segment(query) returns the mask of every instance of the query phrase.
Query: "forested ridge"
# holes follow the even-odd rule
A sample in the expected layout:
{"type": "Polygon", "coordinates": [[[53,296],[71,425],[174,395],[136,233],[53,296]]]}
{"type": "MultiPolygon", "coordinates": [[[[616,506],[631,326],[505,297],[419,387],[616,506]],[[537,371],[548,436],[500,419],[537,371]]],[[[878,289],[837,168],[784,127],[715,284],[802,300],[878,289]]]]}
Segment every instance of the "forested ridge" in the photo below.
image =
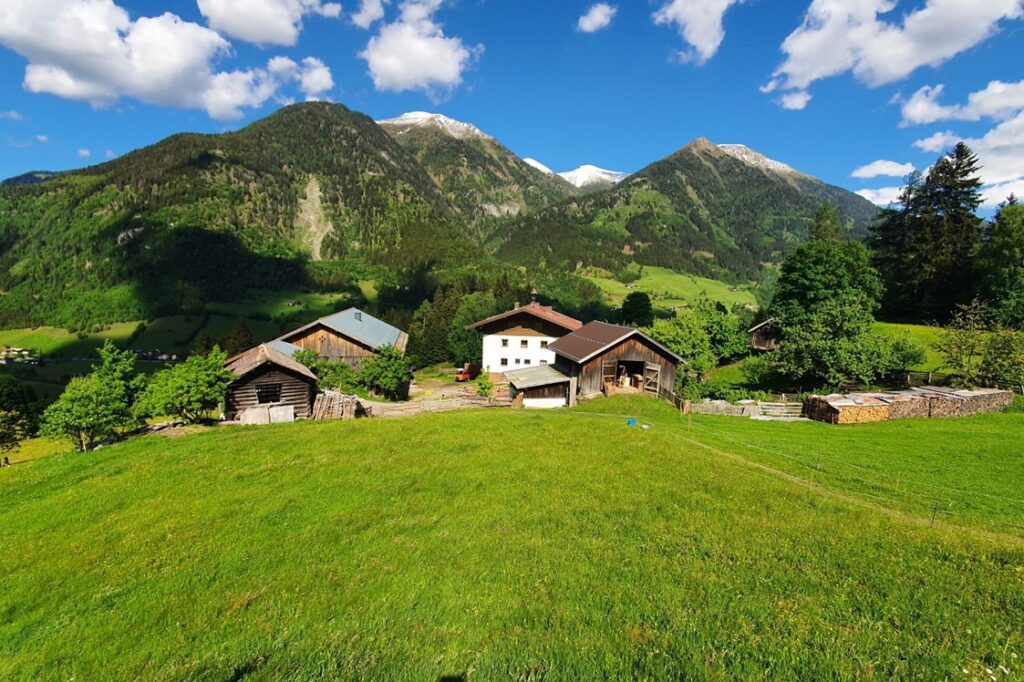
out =
{"type": "Polygon", "coordinates": [[[357,279],[396,284],[391,294],[398,295],[410,272],[486,273],[488,277],[517,272],[525,288],[556,280],[561,290],[580,291],[571,281],[580,265],[597,265],[618,274],[635,263],[655,265],[737,281],[755,279],[761,266],[804,239],[816,207],[826,198],[836,204],[853,234],[859,234],[875,209],[858,197],[803,176],[782,178],[724,155],[708,143],[696,143],[638,173],[617,188],[581,198],[571,185],[533,169],[494,140],[460,140],[429,129],[393,137],[368,117],[336,104],[310,103],[287,107],[237,132],[217,135],[180,134],[105,164],[57,175],[39,183],[0,186],[0,327],[19,327],[46,324],[69,328],[201,311],[208,302],[240,300],[250,288],[348,290],[357,279]],[[310,230],[297,218],[311,179],[319,184],[322,218],[331,225],[319,247],[323,261],[313,263],[310,230]]]}

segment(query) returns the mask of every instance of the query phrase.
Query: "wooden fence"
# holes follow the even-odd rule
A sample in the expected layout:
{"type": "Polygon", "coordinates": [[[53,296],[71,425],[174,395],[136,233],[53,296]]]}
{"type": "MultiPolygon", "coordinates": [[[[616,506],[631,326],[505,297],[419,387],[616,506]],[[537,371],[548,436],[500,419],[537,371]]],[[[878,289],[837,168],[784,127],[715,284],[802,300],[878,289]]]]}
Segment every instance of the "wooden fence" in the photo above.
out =
{"type": "Polygon", "coordinates": [[[659,397],[670,403],[683,414],[690,413],[708,415],[745,417],[799,418],[803,416],[803,403],[797,395],[780,394],[776,402],[759,401],[736,405],[724,401],[704,402],[692,402],[681,398],[673,392],[663,388],[659,393],[659,397]]]}

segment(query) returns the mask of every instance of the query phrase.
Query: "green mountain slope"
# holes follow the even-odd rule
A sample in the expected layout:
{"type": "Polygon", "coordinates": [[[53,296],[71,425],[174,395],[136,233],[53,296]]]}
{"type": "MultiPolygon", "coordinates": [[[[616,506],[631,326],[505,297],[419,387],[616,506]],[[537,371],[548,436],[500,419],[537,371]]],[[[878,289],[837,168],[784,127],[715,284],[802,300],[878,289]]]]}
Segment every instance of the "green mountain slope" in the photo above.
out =
{"type": "Polygon", "coordinates": [[[413,125],[392,121],[380,121],[380,125],[391,134],[421,165],[439,186],[451,208],[483,237],[505,219],[540,210],[582,193],[557,175],[548,175],[532,167],[494,139],[465,124],[473,132],[461,133],[430,125],[413,125]]]}
{"type": "Polygon", "coordinates": [[[827,184],[755,155],[746,161],[701,138],[663,160],[652,164],[612,189],[567,202],[509,223],[501,232],[498,253],[502,258],[539,267],[573,270],[590,264],[616,271],[632,261],[718,277],[727,276],[754,277],[763,262],[775,260],[786,247],[806,239],[811,219],[822,201],[832,201],[847,219],[851,233],[859,237],[878,210],[869,202],[845,190],[827,184]]]}
{"type": "Polygon", "coordinates": [[[236,133],[220,135],[181,134],[111,162],[26,187],[0,187],[0,323],[11,327],[44,322],[66,326],[151,317],[158,313],[201,308],[205,301],[235,299],[251,287],[270,288],[302,285],[309,275],[308,263],[316,257],[393,268],[438,262],[466,246],[462,225],[431,178],[409,154],[369,118],[339,105],[317,103],[290,106],[236,133]]]}

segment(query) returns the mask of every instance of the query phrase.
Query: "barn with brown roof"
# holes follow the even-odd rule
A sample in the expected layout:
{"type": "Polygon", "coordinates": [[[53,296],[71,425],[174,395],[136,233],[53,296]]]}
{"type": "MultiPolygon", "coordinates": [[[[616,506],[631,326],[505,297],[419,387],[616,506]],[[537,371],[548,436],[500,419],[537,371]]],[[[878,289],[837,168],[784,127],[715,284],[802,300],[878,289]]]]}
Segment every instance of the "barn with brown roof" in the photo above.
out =
{"type": "Polygon", "coordinates": [[[663,390],[674,391],[678,365],[684,361],[681,357],[637,329],[601,322],[592,322],[550,344],[550,348],[556,355],[556,367],[573,380],[576,389],[570,394],[570,405],[575,403],[576,396],[591,396],[604,392],[606,385],[638,392],[658,394],[663,390]]]}
{"type": "Polygon", "coordinates": [[[309,418],[317,391],[317,377],[311,370],[271,344],[263,344],[230,359],[226,366],[236,377],[229,386],[225,410],[225,418],[230,421],[242,418],[247,410],[266,410],[268,421],[291,421],[309,418]]]}

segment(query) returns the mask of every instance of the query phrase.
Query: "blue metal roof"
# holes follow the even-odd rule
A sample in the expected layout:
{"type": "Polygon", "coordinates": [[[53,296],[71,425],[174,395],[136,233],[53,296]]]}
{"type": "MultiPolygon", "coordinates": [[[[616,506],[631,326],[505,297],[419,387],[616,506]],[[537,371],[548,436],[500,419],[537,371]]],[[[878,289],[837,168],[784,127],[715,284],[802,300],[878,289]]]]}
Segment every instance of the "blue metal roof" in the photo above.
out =
{"type": "Polygon", "coordinates": [[[267,345],[289,357],[293,357],[296,352],[300,350],[298,346],[284,341],[276,340],[268,343],[267,345]]]}
{"type": "Polygon", "coordinates": [[[358,309],[353,308],[319,319],[320,323],[340,333],[362,342],[373,349],[379,348],[386,345],[397,346],[403,333],[398,329],[358,309]]]}

